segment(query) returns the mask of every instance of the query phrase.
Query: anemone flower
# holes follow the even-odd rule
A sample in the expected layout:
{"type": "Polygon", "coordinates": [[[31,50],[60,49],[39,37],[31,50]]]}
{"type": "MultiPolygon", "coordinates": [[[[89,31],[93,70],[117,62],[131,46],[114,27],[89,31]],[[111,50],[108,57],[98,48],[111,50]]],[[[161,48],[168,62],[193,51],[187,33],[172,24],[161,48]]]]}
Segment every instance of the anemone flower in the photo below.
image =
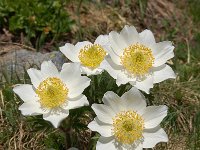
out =
{"type": "Polygon", "coordinates": [[[69,115],[69,109],[72,109],[83,106],[88,104],[87,98],[82,93],[86,87],[88,87],[90,83],[90,79],[87,77],[81,75],[80,69],[80,65],[76,63],[66,63],[62,66],[62,70],[59,72],[54,64],[50,61],[46,61],[41,64],[41,71],[33,68],[27,70],[33,85],[27,84],[23,84],[16,86],[13,90],[24,102],[19,108],[23,115],[38,115],[42,114],[44,119],[50,121],[54,127],[58,127],[61,121],[69,115]]]}
{"type": "Polygon", "coordinates": [[[92,107],[97,116],[93,121],[89,123],[88,127],[93,131],[97,131],[101,135],[98,141],[96,146],[96,150],[124,150],[129,149],[134,150],[141,150],[144,148],[153,148],[157,143],[162,142],[168,142],[168,137],[164,130],[160,127],[160,123],[167,114],[167,109],[168,109],[165,105],[157,106],[150,106],[146,107],[146,102],[143,95],[139,91],[136,87],[132,87],[131,90],[125,93],[120,97],[114,93],[110,91],[106,93],[103,98],[104,104],[93,104],[92,107]]]}
{"type": "Polygon", "coordinates": [[[106,35],[102,35],[98,36],[94,43],[94,44],[88,41],[79,42],[75,45],[68,43],[67,42],[64,46],[60,47],[60,51],[70,60],[73,62],[77,62],[81,64],[81,70],[83,74],[91,75],[95,75],[99,74],[104,70],[98,67],[100,66],[100,65],[103,61],[107,53],[106,50],[109,44],[108,41],[108,36],[106,35]]]}
{"type": "Polygon", "coordinates": [[[101,68],[105,69],[112,77],[116,79],[117,85],[125,84],[129,82],[131,85],[136,87],[141,90],[146,91],[144,92],[149,93],[150,88],[152,88],[154,83],[158,83],[165,80],[169,78],[175,78],[175,75],[171,67],[166,64],[167,60],[171,59],[174,55],[173,51],[174,47],[170,41],[167,41],[156,43],[153,33],[149,30],[145,30],[139,34],[136,30],[135,27],[126,25],[120,33],[113,31],[109,33],[109,41],[111,48],[107,47],[107,51],[110,57],[107,57],[105,63],[102,63],[101,68]]]}

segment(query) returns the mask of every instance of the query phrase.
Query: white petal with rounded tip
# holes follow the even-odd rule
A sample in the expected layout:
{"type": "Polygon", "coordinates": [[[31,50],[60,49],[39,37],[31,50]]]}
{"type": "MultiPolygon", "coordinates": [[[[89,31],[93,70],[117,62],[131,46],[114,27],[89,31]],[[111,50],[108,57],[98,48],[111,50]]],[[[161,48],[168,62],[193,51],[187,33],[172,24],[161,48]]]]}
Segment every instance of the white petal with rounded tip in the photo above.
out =
{"type": "Polygon", "coordinates": [[[111,91],[109,91],[105,93],[102,100],[104,103],[106,105],[112,109],[115,113],[119,113],[117,112],[121,111],[125,110],[125,106],[123,106],[122,100],[118,95],[111,91]]]}
{"type": "Polygon", "coordinates": [[[101,46],[108,45],[109,45],[109,42],[108,35],[99,35],[95,41],[94,44],[100,44],[101,46]]]}
{"type": "Polygon", "coordinates": [[[81,94],[81,95],[77,97],[72,99],[68,99],[68,103],[66,107],[63,109],[73,109],[88,105],[89,105],[88,101],[86,96],[81,94]]]}
{"type": "Polygon", "coordinates": [[[119,87],[121,84],[125,84],[129,82],[135,82],[136,80],[136,78],[132,77],[130,77],[122,71],[120,71],[118,75],[116,81],[116,83],[119,87]]]}
{"type": "Polygon", "coordinates": [[[111,31],[109,34],[109,40],[112,48],[117,55],[121,56],[123,53],[123,49],[127,47],[128,47],[128,45],[124,40],[122,36],[118,33],[114,31],[111,31]]]}
{"type": "Polygon", "coordinates": [[[45,75],[42,74],[42,72],[34,68],[31,68],[27,70],[27,72],[31,80],[31,81],[35,88],[37,88],[41,82],[45,79],[45,75]]]}
{"type": "Polygon", "coordinates": [[[60,71],[60,76],[63,81],[68,85],[66,86],[70,86],[77,82],[77,78],[78,80],[81,76],[80,63],[67,63],[63,64],[61,72],[60,71]]]}
{"type": "Polygon", "coordinates": [[[144,145],[140,144],[135,148],[134,146],[134,150],[143,150],[143,146],[144,145]]]}
{"type": "Polygon", "coordinates": [[[153,88],[153,77],[154,76],[151,75],[147,76],[147,78],[145,80],[141,81],[136,81],[136,83],[132,82],[129,83],[141,90],[147,93],[148,95],[149,93],[150,88],[153,88]]]}
{"type": "Polygon", "coordinates": [[[117,150],[117,148],[114,143],[115,139],[114,141],[114,137],[105,137],[101,136],[97,142],[96,146],[96,150],[117,150]]]}
{"type": "Polygon", "coordinates": [[[69,93],[68,94],[69,98],[73,98],[80,95],[85,89],[86,88],[90,85],[90,83],[91,79],[85,76],[82,76],[78,78],[77,77],[77,81],[70,85],[69,89],[69,93]]]}
{"type": "MultiPolygon", "coordinates": [[[[78,42],[75,46],[77,54],[79,54],[80,50],[82,49],[87,45],[94,45],[90,42],[88,41],[84,41],[82,42],[78,42]]],[[[78,57],[78,56],[77,55],[77,57],[78,57]]]]}
{"type": "Polygon", "coordinates": [[[92,130],[93,131],[97,131],[101,136],[108,137],[112,136],[112,126],[108,124],[106,124],[102,122],[96,117],[93,121],[88,124],[88,128],[92,130]]]}
{"type": "Polygon", "coordinates": [[[120,73],[122,68],[124,67],[117,65],[114,63],[113,62],[110,57],[106,57],[105,59],[106,60],[102,62],[100,68],[102,68],[106,70],[114,79],[117,79],[118,74],[120,73]]]}
{"type": "Polygon", "coordinates": [[[50,77],[57,77],[59,75],[58,71],[56,67],[52,61],[44,61],[41,65],[41,71],[45,76],[50,77]]]}
{"type": "Polygon", "coordinates": [[[94,104],[93,103],[92,108],[100,121],[110,124],[114,123],[113,122],[112,118],[116,115],[115,114],[113,110],[109,107],[107,105],[101,104],[94,104]]]}
{"type": "Polygon", "coordinates": [[[153,33],[149,30],[145,29],[147,30],[145,30],[140,33],[139,32],[140,41],[141,43],[148,47],[156,43],[153,33]]]}
{"type": "Polygon", "coordinates": [[[31,101],[23,103],[20,107],[19,105],[19,109],[23,115],[39,115],[44,113],[44,112],[41,108],[40,104],[38,102],[31,101]]]}
{"type": "Polygon", "coordinates": [[[165,117],[167,116],[168,107],[164,105],[159,105],[161,106],[150,106],[146,108],[143,115],[142,116],[144,119],[145,124],[145,128],[153,128],[159,125],[164,118],[165,117]]]}
{"type": "Polygon", "coordinates": [[[87,74],[87,76],[101,74],[103,71],[104,70],[99,68],[93,69],[93,70],[87,67],[81,66],[81,68],[82,72],[81,70],[82,74],[87,74]]]}
{"type": "Polygon", "coordinates": [[[64,46],[60,47],[59,48],[62,53],[70,60],[73,62],[79,62],[78,55],[79,51],[77,50],[73,44],[68,43],[67,42],[64,46]]]}
{"type": "Polygon", "coordinates": [[[69,95],[68,93],[69,98],[73,98],[80,95],[84,90],[85,88],[89,86],[90,82],[90,79],[88,77],[82,76],[81,77],[80,64],[78,63],[65,63],[63,66],[60,74],[61,78],[66,85],[69,90],[69,95]]]}
{"type": "Polygon", "coordinates": [[[132,110],[136,111],[140,114],[142,114],[144,111],[146,107],[146,102],[144,96],[142,94],[137,88],[133,87],[129,90],[130,91],[124,93],[121,98],[125,105],[126,110],[132,110]]]}
{"type": "Polygon", "coordinates": [[[155,60],[153,66],[155,67],[160,66],[167,62],[167,60],[168,60],[174,57],[174,51],[173,53],[174,47],[173,45],[172,47],[172,42],[168,41],[163,41],[165,42],[160,42],[153,45],[151,47],[153,54],[153,55],[155,58],[155,60]]]}
{"type": "Polygon", "coordinates": [[[176,76],[174,72],[171,67],[165,64],[159,67],[157,67],[153,69],[154,83],[158,83],[170,78],[174,79],[175,77],[176,79],[176,76]]]}
{"type": "Polygon", "coordinates": [[[139,35],[135,27],[134,26],[130,26],[126,25],[125,26],[120,33],[120,34],[123,38],[124,40],[127,44],[127,46],[129,46],[138,42],[139,42],[139,35]]]}
{"type": "Polygon", "coordinates": [[[63,111],[56,113],[50,112],[50,114],[49,112],[47,116],[47,114],[43,115],[43,119],[51,122],[54,127],[57,128],[60,124],[62,120],[66,118],[69,114],[69,112],[68,111],[62,112],[63,111]]]}
{"type": "Polygon", "coordinates": [[[110,47],[106,47],[106,49],[110,56],[113,62],[117,65],[121,65],[121,60],[119,55],[110,47]]]}
{"type": "Polygon", "coordinates": [[[144,131],[143,135],[144,137],[143,148],[153,148],[157,143],[162,142],[168,142],[168,137],[166,133],[163,129],[158,126],[158,127],[148,130],[144,131]]]}
{"type": "Polygon", "coordinates": [[[37,101],[38,99],[37,95],[33,89],[33,86],[28,84],[22,84],[20,85],[19,85],[15,87],[14,87],[13,91],[25,102],[32,101],[37,101]]]}

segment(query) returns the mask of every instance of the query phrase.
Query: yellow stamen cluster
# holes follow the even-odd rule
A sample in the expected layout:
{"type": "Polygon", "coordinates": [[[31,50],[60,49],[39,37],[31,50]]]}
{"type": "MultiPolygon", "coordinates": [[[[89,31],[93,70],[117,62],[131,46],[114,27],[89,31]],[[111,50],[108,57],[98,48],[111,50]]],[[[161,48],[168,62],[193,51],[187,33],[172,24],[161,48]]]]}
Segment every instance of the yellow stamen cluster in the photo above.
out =
{"type": "Polygon", "coordinates": [[[40,99],[39,101],[42,107],[46,109],[51,109],[56,108],[62,105],[66,102],[68,93],[68,89],[65,85],[59,78],[54,77],[50,77],[41,82],[39,86],[36,90],[36,92],[40,99]]]}
{"type": "Polygon", "coordinates": [[[97,68],[104,59],[104,58],[106,55],[106,51],[98,44],[89,44],[91,45],[87,45],[82,49],[80,50],[79,55],[79,59],[81,63],[85,66],[90,68],[93,69],[97,68]]]}
{"type": "Polygon", "coordinates": [[[136,43],[136,44],[128,46],[130,47],[125,48],[123,54],[120,58],[121,59],[121,63],[128,72],[129,73],[136,76],[138,75],[141,76],[147,74],[149,70],[152,66],[154,62],[154,58],[151,49],[141,44],[136,43]]]}
{"type": "Polygon", "coordinates": [[[143,137],[142,135],[144,127],[144,121],[142,117],[140,115],[133,111],[123,111],[119,113],[113,118],[113,132],[116,139],[120,142],[124,144],[132,144],[136,141],[141,139],[143,137]]]}

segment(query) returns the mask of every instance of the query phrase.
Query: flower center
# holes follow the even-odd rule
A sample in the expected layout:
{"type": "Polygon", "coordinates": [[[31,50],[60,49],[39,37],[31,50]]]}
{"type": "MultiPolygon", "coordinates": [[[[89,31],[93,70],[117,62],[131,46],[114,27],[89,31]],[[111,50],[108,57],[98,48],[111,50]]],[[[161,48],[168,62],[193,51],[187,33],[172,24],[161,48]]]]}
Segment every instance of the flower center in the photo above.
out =
{"type": "Polygon", "coordinates": [[[147,74],[149,70],[152,66],[155,58],[153,56],[151,49],[141,44],[135,43],[137,44],[130,45],[129,47],[125,48],[123,54],[120,58],[121,59],[121,63],[128,72],[133,75],[139,75],[139,76],[147,74]]]}
{"type": "Polygon", "coordinates": [[[113,118],[113,129],[114,135],[118,141],[124,144],[132,144],[136,141],[141,139],[143,137],[142,135],[144,127],[144,121],[142,117],[140,115],[133,111],[123,111],[119,113],[113,118]]]}
{"type": "Polygon", "coordinates": [[[79,59],[81,63],[85,66],[90,68],[93,69],[97,68],[104,59],[104,58],[106,55],[106,51],[98,44],[92,44],[94,45],[89,44],[91,45],[87,45],[82,49],[80,50],[79,55],[79,59]]]}
{"type": "Polygon", "coordinates": [[[52,109],[58,107],[62,105],[66,102],[68,93],[68,89],[65,85],[59,78],[54,77],[50,77],[41,82],[39,86],[36,90],[36,92],[40,99],[39,101],[42,107],[49,109],[52,109]]]}

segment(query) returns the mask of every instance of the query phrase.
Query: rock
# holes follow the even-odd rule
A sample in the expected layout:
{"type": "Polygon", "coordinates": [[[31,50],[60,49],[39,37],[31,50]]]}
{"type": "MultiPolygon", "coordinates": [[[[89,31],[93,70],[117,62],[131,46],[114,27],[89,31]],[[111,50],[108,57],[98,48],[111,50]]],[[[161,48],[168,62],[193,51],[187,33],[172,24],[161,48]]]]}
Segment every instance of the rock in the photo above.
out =
{"type": "Polygon", "coordinates": [[[8,52],[4,53],[1,50],[0,56],[0,81],[3,81],[1,80],[2,78],[4,82],[5,80],[9,80],[9,81],[15,76],[19,77],[20,79],[23,78],[28,68],[35,68],[40,69],[40,66],[43,61],[52,60],[55,64],[59,70],[60,70],[63,64],[68,61],[66,57],[59,51],[55,51],[48,53],[43,54],[39,52],[32,51],[24,49],[15,49],[17,50],[12,50],[8,52]]]}

